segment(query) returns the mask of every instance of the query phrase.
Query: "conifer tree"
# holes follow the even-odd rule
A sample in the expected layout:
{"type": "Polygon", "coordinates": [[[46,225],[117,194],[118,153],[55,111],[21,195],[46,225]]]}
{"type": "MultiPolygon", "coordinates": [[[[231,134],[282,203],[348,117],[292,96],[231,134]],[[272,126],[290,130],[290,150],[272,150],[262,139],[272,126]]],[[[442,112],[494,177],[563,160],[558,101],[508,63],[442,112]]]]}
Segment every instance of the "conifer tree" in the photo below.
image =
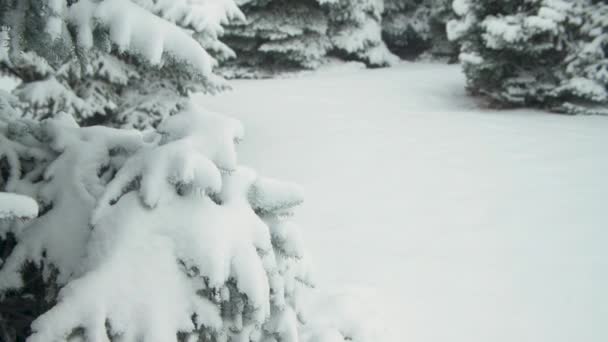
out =
{"type": "Polygon", "coordinates": [[[237,58],[224,64],[221,69],[223,75],[233,78],[268,77],[281,72],[317,68],[331,58],[337,57],[343,60],[361,61],[372,67],[387,66],[396,62],[397,58],[389,52],[382,40],[381,27],[382,0],[306,0],[302,1],[286,0],[244,0],[241,7],[247,18],[247,22],[235,22],[227,28],[224,41],[236,50],[237,58]]]}
{"type": "Polygon", "coordinates": [[[455,59],[458,53],[454,43],[447,40],[446,25],[452,15],[451,6],[451,0],[385,0],[384,11],[382,21],[383,38],[390,50],[403,58],[412,59],[426,53],[434,57],[442,57],[450,60],[455,59]]]}
{"type": "Polygon", "coordinates": [[[331,47],[331,43],[327,35],[328,25],[328,19],[325,11],[317,0],[292,1],[286,0],[244,0],[240,6],[247,18],[246,22],[236,22],[228,26],[223,40],[234,49],[237,55],[236,59],[228,62],[222,68],[223,74],[229,77],[267,77],[279,72],[302,69],[314,69],[320,65],[331,47]]]}
{"type": "Polygon", "coordinates": [[[232,0],[197,1],[181,0],[112,0],[94,1],[2,0],[0,39],[3,43],[0,52],[0,65],[3,71],[20,79],[22,83],[14,92],[21,101],[20,109],[25,117],[45,118],[59,111],[65,111],[85,125],[97,123],[140,128],[155,125],[167,115],[175,112],[187,102],[187,95],[193,91],[216,92],[226,87],[225,83],[211,72],[217,60],[231,56],[233,52],[218,40],[224,23],[244,18],[232,0]]]}
{"type": "Polygon", "coordinates": [[[450,22],[448,28],[449,37],[461,43],[462,47],[460,57],[467,79],[467,86],[472,93],[486,96],[494,105],[509,106],[535,106],[566,113],[589,113],[607,114],[608,92],[607,72],[608,64],[608,4],[602,1],[584,0],[535,0],[531,1],[515,0],[500,2],[485,0],[455,0],[452,7],[459,18],[450,22]]]}
{"type": "MultiPolygon", "coordinates": [[[[237,121],[190,106],[184,110],[164,120],[157,130],[143,132],[102,127],[79,127],[71,116],[64,114],[39,122],[26,119],[6,119],[0,137],[3,143],[2,191],[28,192],[41,203],[41,215],[24,225],[2,225],[4,236],[11,234],[16,241],[0,268],[0,307],[12,303],[22,304],[25,297],[44,301],[46,312],[36,312],[29,341],[83,340],[88,341],[117,341],[267,340],[271,338],[295,341],[298,335],[298,290],[311,285],[297,227],[289,219],[292,209],[303,201],[299,189],[292,185],[260,177],[251,170],[238,166],[234,146],[242,138],[242,128],[237,121]],[[33,280],[37,280],[38,288],[28,288],[33,280]],[[28,265],[33,267],[33,272],[25,272],[28,265]]],[[[35,216],[33,201],[20,200],[9,213],[13,216],[35,216]]],[[[25,332],[6,329],[6,333],[16,335],[25,332]]],[[[16,195],[1,193],[2,205],[7,197],[16,195]]]]}
{"type": "Polygon", "coordinates": [[[329,9],[329,18],[330,26],[329,33],[334,49],[342,59],[364,61],[368,66],[377,67],[388,66],[396,63],[399,59],[389,51],[382,39],[382,30],[381,23],[384,4],[382,0],[321,0],[329,9]]]}
{"type": "Polygon", "coordinates": [[[2,1],[1,70],[20,79],[21,83],[12,94],[0,92],[0,339],[12,342],[84,341],[163,341],[217,341],[314,342],[306,336],[331,336],[337,341],[371,342],[357,328],[317,327],[308,332],[301,305],[301,291],[312,286],[307,259],[292,214],[302,200],[301,190],[295,185],[258,176],[254,171],[237,163],[236,146],[244,136],[240,122],[203,109],[186,97],[190,90],[214,91],[224,86],[213,73],[214,56],[231,53],[217,38],[223,22],[241,14],[231,1],[150,1],[144,0],[2,1]]]}

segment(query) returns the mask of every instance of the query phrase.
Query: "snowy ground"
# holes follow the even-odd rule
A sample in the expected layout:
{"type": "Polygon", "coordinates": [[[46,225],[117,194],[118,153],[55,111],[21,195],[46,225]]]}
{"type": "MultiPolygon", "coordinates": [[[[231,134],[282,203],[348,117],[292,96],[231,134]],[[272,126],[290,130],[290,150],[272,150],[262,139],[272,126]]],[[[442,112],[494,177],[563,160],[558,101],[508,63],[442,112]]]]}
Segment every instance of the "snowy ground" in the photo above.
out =
{"type": "Polygon", "coordinates": [[[307,191],[307,203],[298,214],[314,264],[319,285],[326,289],[355,288],[374,294],[389,327],[401,333],[399,340],[415,342],[593,342],[608,341],[608,117],[572,117],[526,111],[495,112],[481,109],[464,92],[464,79],[457,66],[422,64],[404,64],[392,69],[366,70],[346,66],[290,79],[233,82],[234,92],[202,99],[208,108],[237,117],[244,122],[247,134],[240,151],[242,160],[264,174],[301,183],[307,191]]]}

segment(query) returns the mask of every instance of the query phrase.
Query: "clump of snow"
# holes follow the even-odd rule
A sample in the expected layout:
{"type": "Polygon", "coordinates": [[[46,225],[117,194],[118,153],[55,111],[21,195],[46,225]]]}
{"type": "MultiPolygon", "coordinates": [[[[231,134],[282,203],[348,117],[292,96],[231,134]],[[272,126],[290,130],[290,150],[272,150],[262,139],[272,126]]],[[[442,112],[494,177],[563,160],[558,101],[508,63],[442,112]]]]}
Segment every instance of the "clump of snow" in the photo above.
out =
{"type": "Polygon", "coordinates": [[[470,10],[471,3],[469,2],[472,0],[454,0],[452,3],[452,7],[455,13],[460,16],[465,16],[470,10]]]}
{"type": "Polygon", "coordinates": [[[602,84],[594,80],[581,77],[576,77],[568,80],[554,90],[553,93],[556,95],[563,93],[567,93],[582,99],[586,99],[598,102],[603,102],[608,100],[608,89],[602,84]]]}
{"type": "Polygon", "coordinates": [[[36,201],[29,197],[17,194],[0,192],[0,220],[4,219],[19,218],[24,218],[31,219],[38,215],[38,206],[36,201]]]}
{"type": "Polygon", "coordinates": [[[288,183],[266,178],[260,178],[251,186],[249,194],[249,200],[253,208],[258,211],[272,213],[285,212],[302,203],[304,198],[302,189],[297,185],[288,183]]]}
{"type": "Polygon", "coordinates": [[[459,54],[459,60],[464,64],[473,64],[475,65],[480,64],[483,62],[483,58],[477,54],[475,53],[469,53],[463,52],[459,54]]]}
{"type": "Polygon", "coordinates": [[[555,20],[546,18],[539,15],[540,16],[530,16],[526,17],[523,24],[526,28],[532,30],[530,31],[534,33],[543,32],[550,32],[554,34],[558,34],[558,25],[555,20]]]}
{"type": "Polygon", "coordinates": [[[20,81],[16,78],[11,77],[7,76],[0,76],[0,91],[10,92],[11,91],[19,85],[20,81]]]}
{"type": "Polygon", "coordinates": [[[483,35],[486,45],[491,48],[497,48],[501,46],[503,41],[510,44],[520,41],[524,38],[521,23],[520,24],[521,17],[509,15],[509,16],[498,17],[490,15],[485,18],[480,24],[486,32],[483,35]]]}
{"type": "Polygon", "coordinates": [[[563,12],[558,10],[554,8],[542,6],[538,11],[538,16],[542,18],[545,18],[551,20],[555,22],[561,22],[565,20],[566,16],[563,12]]]}
{"type": "Polygon", "coordinates": [[[113,0],[108,0],[100,2],[94,2],[90,0],[82,0],[68,8],[68,20],[78,28],[78,41],[84,48],[91,48],[93,44],[93,31],[99,25],[108,29],[112,42],[122,51],[128,51],[142,56],[153,64],[157,65],[161,63],[162,56],[165,52],[182,61],[190,64],[203,75],[211,75],[212,67],[216,65],[216,61],[209,55],[207,51],[189,35],[176,26],[154,15],[131,1],[113,0]]]}
{"type": "Polygon", "coordinates": [[[475,16],[471,14],[468,14],[459,20],[457,19],[453,19],[447,22],[446,27],[446,31],[448,39],[452,41],[456,40],[464,36],[464,34],[476,24],[476,20],[475,16]]]}
{"type": "Polygon", "coordinates": [[[19,97],[21,101],[31,104],[34,109],[50,107],[49,111],[56,111],[60,108],[69,108],[82,114],[83,118],[91,115],[91,109],[87,103],[63,85],[57,81],[56,77],[51,77],[45,80],[31,82],[25,83],[20,86],[14,91],[15,95],[19,97]]]}

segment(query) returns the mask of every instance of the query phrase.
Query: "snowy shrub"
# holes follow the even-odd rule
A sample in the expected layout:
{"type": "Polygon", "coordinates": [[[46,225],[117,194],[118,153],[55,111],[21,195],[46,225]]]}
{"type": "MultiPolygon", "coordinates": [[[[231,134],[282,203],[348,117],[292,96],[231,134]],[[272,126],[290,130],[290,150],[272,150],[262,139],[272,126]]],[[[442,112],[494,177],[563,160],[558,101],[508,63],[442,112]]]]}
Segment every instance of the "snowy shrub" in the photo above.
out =
{"type": "Polygon", "coordinates": [[[82,0],[78,1],[0,0],[0,69],[19,78],[23,82],[14,92],[22,102],[20,109],[25,117],[40,119],[46,118],[59,111],[64,111],[74,116],[78,122],[86,125],[99,123],[140,128],[155,125],[169,114],[177,112],[187,101],[187,95],[194,91],[215,92],[225,88],[225,83],[212,72],[217,60],[233,56],[233,51],[217,39],[222,32],[222,25],[231,20],[244,19],[233,0],[82,0]]]}
{"type": "Polygon", "coordinates": [[[460,57],[467,78],[468,88],[472,93],[484,95],[496,105],[519,106],[536,106],[567,113],[608,113],[606,106],[608,100],[608,6],[606,2],[587,0],[511,0],[507,1],[481,0],[454,0],[453,7],[458,19],[449,22],[448,33],[450,39],[460,42],[462,47],[460,57]]]}
{"type": "MultiPolygon", "coordinates": [[[[311,284],[298,227],[289,219],[294,207],[302,202],[301,190],[293,185],[257,176],[253,171],[238,165],[234,145],[242,139],[243,129],[239,122],[190,106],[161,122],[157,129],[144,132],[95,126],[82,128],[66,113],[40,122],[3,115],[0,133],[2,190],[28,195],[40,202],[40,215],[29,222],[10,224],[0,220],[4,254],[0,270],[0,332],[10,341],[29,333],[28,324],[22,325],[23,315],[35,315],[28,341],[276,341],[297,341],[300,327],[298,292],[311,284]],[[37,306],[28,310],[11,306],[30,302],[37,306]]],[[[1,217],[34,217],[37,213],[36,202],[23,196],[2,192],[0,196],[1,217]]]]}
{"type": "Polygon", "coordinates": [[[454,59],[457,55],[455,44],[447,39],[446,26],[448,19],[452,16],[451,5],[451,0],[385,0],[384,11],[382,21],[382,34],[384,40],[391,51],[404,58],[415,58],[426,52],[433,56],[454,59]]]}

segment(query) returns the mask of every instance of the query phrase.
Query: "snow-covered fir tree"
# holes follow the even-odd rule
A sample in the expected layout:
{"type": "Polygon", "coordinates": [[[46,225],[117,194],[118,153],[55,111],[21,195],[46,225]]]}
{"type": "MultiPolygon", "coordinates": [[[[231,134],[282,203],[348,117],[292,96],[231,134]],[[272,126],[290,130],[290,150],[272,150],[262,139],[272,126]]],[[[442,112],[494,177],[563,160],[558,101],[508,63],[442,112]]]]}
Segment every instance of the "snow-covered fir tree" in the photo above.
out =
{"type": "Polygon", "coordinates": [[[369,66],[376,67],[393,65],[398,61],[398,57],[391,53],[382,39],[382,28],[381,23],[384,4],[382,0],[320,0],[329,8],[329,33],[335,53],[346,60],[355,60],[362,61],[369,66]]]}
{"type": "Polygon", "coordinates": [[[305,69],[315,69],[332,57],[338,57],[343,60],[361,61],[372,67],[392,65],[398,59],[389,52],[382,40],[380,23],[382,10],[382,1],[376,0],[306,0],[302,1],[288,0],[242,0],[239,5],[247,18],[247,22],[235,22],[228,26],[222,39],[236,51],[237,58],[224,64],[221,69],[224,76],[232,78],[268,77],[281,72],[305,69]]]}
{"type": "Polygon", "coordinates": [[[244,136],[240,122],[203,109],[186,97],[193,90],[213,91],[225,85],[213,74],[214,56],[229,55],[231,51],[216,39],[224,22],[241,16],[237,7],[230,1],[149,1],[141,0],[19,1],[2,1],[1,70],[22,82],[12,94],[0,90],[0,341],[84,341],[153,341],[216,341],[315,342],[327,335],[334,341],[373,342],[352,325],[325,327],[306,324],[301,303],[301,291],[313,286],[297,225],[291,219],[294,210],[303,200],[299,186],[259,176],[237,162],[236,146],[244,136]]]}
{"type": "Polygon", "coordinates": [[[328,25],[328,19],[326,13],[317,0],[292,1],[286,0],[242,0],[240,6],[247,18],[247,22],[235,22],[227,27],[223,40],[234,49],[237,55],[236,59],[227,62],[222,68],[222,73],[228,77],[264,77],[285,71],[303,69],[314,69],[320,65],[331,48],[331,43],[327,35],[328,25]]]}
{"type": "MultiPolygon", "coordinates": [[[[13,235],[16,243],[0,267],[0,287],[3,324],[13,328],[19,326],[11,318],[8,304],[18,303],[19,296],[38,299],[51,309],[35,319],[29,341],[83,340],[88,341],[199,341],[256,341],[265,340],[298,341],[298,290],[311,284],[297,226],[289,221],[292,209],[303,201],[297,186],[260,177],[237,163],[234,146],[242,137],[242,126],[237,121],[190,106],[175,115],[165,119],[156,130],[145,132],[100,127],[79,127],[71,116],[64,114],[40,122],[27,119],[3,117],[0,138],[2,142],[2,190],[27,194],[41,202],[41,215],[24,225],[2,225],[2,236],[13,235]],[[28,287],[32,280],[40,282],[35,290],[28,287]],[[24,272],[26,265],[36,272],[24,272]]],[[[2,207],[4,215],[35,217],[35,202],[1,192],[0,205],[12,200],[11,207],[2,207]]],[[[24,332],[7,329],[3,333],[16,335],[24,332]]]]}
{"type": "Polygon", "coordinates": [[[303,202],[301,190],[295,185],[259,176],[253,171],[238,164],[234,147],[243,138],[243,128],[239,122],[190,104],[181,111],[163,120],[156,129],[141,131],[98,126],[80,127],[70,115],[63,113],[41,121],[10,116],[11,110],[2,110],[0,117],[1,162],[0,223],[0,244],[3,253],[0,268],[0,336],[7,341],[21,341],[28,335],[28,341],[205,341],[374,342],[378,337],[350,318],[331,317],[336,322],[330,326],[319,324],[306,325],[306,317],[301,310],[301,292],[312,285],[309,269],[298,226],[291,220],[294,208],[303,202]]]}
{"type": "Polygon", "coordinates": [[[583,0],[513,0],[497,2],[490,0],[455,0],[452,7],[459,18],[450,22],[448,26],[449,37],[461,43],[462,47],[460,58],[467,78],[468,88],[472,93],[484,95],[496,105],[517,106],[536,106],[564,113],[591,113],[608,114],[608,5],[605,1],[583,0]]]}
{"type": "Polygon", "coordinates": [[[59,111],[65,111],[85,125],[100,123],[116,126],[145,127],[157,124],[164,117],[179,110],[187,100],[187,95],[193,91],[215,92],[226,87],[222,79],[212,73],[216,60],[232,56],[233,52],[218,40],[222,25],[231,20],[243,19],[242,14],[232,0],[105,0],[101,1],[83,0],[78,1],[2,0],[0,4],[1,27],[0,32],[0,64],[2,71],[18,78],[22,83],[14,92],[21,101],[20,109],[25,117],[45,118],[59,111]]]}
{"type": "Polygon", "coordinates": [[[457,45],[447,39],[446,24],[452,15],[451,0],[385,0],[382,22],[383,38],[390,50],[402,58],[413,59],[425,53],[433,57],[446,58],[451,61],[458,55],[457,45]]]}

